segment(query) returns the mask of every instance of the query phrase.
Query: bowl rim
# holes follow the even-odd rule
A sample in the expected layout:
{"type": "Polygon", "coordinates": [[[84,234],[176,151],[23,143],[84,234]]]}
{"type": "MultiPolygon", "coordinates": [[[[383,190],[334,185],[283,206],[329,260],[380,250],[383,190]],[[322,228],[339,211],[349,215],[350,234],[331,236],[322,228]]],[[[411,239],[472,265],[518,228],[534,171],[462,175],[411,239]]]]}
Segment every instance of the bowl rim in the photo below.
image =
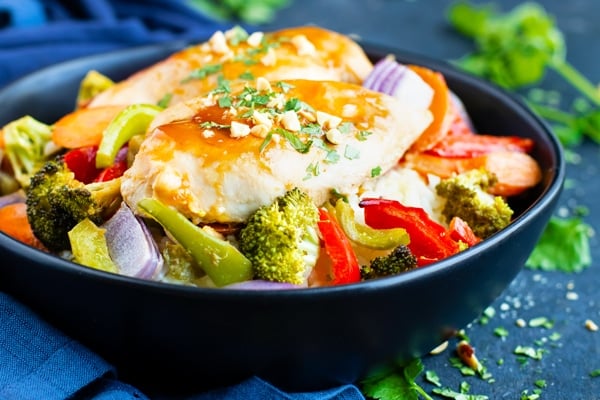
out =
{"type": "MultiPolygon", "coordinates": [[[[216,296],[237,297],[265,297],[332,296],[360,291],[375,291],[405,285],[411,282],[428,278],[432,275],[442,274],[468,258],[474,257],[520,230],[532,219],[539,214],[560,195],[565,177],[565,159],[562,146],[548,124],[531,110],[516,94],[476,76],[460,70],[449,62],[402,49],[365,42],[358,40],[359,44],[372,60],[392,53],[398,60],[426,66],[440,71],[445,77],[460,81],[468,86],[504,99],[527,123],[543,133],[545,138],[549,141],[552,158],[558,162],[547,171],[551,178],[535,200],[531,203],[505,228],[476,245],[456,254],[427,266],[393,276],[349,284],[321,287],[305,287],[286,290],[252,290],[236,288],[207,288],[160,281],[153,281],[106,272],[83,266],[27,245],[0,232],[0,247],[11,248],[11,251],[23,254],[36,262],[42,262],[46,267],[53,268],[103,282],[134,287],[138,289],[181,295],[188,297],[216,296]]],[[[10,93],[30,83],[58,72],[72,71],[107,57],[130,57],[134,54],[168,52],[174,52],[194,44],[187,41],[178,40],[154,44],[139,46],[80,57],[48,66],[26,75],[0,88],[0,97],[10,97],[10,93]]]]}

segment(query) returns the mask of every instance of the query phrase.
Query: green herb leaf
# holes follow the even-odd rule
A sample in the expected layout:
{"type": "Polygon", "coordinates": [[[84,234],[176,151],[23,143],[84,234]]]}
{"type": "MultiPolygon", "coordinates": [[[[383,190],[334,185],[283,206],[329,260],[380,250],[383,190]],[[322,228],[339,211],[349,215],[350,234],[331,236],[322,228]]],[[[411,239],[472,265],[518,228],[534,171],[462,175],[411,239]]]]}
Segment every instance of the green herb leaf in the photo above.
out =
{"type": "Polygon", "coordinates": [[[386,366],[371,372],[368,377],[360,382],[361,390],[366,397],[382,400],[418,400],[422,398],[426,400],[434,400],[416,383],[416,379],[423,371],[423,365],[420,359],[413,359],[407,364],[400,363],[386,366]]]}
{"type": "Polygon", "coordinates": [[[562,218],[553,216],[550,220],[538,243],[529,257],[526,263],[527,268],[549,271],[559,271],[567,273],[575,273],[580,272],[591,265],[591,254],[589,240],[592,228],[577,217],[567,218],[562,218]]]}
{"type": "Polygon", "coordinates": [[[208,64],[192,71],[190,73],[187,77],[182,80],[182,84],[192,80],[199,79],[203,79],[210,75],[220,72],[222,69],[222,64],[208,64]]]}

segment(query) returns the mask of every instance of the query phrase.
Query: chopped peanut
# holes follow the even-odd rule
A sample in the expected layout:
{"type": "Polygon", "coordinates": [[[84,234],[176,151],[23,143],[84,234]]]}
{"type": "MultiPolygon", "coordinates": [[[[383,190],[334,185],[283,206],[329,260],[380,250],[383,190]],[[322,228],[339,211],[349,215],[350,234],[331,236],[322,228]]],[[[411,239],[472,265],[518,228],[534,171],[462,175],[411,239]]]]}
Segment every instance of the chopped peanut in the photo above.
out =
{"type": "Polygon", "coordinates": [[[233,121],[232,120],[231,124],[230,135],[234,138],[239,138],[244,137],[250,134],[250,127],[246,124],[233,121]]]}

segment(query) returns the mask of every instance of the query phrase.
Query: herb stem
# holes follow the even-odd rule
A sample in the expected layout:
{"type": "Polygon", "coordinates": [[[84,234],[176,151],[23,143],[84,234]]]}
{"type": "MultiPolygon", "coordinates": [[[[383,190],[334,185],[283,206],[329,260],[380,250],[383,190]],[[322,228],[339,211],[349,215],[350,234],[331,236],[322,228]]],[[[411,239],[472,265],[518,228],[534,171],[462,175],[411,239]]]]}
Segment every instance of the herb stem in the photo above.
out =
{"type": "Polygon", "coordinates": [[[564,60],[560,60],[548,64],[578,90],[598,106],[600,106],[600,91],[586,78],[569,63],[564,60]]]}
{"type": "Polygon", "coordinates": [[[422,396],[425,400],[433,400],[433,399],[424,389],[417,385],[414,385],[413,388],[416,392],[422,396]]]}
{"type": "Polygon", "coordinates": [[[556,108],[543,105],[535,103],[528,101],[527,103],[531,109],[535,112],[541,117],[551,121],[561,123],[565,125],[571,125],[574,121],[574,117],[569,113],[556,108]]]}

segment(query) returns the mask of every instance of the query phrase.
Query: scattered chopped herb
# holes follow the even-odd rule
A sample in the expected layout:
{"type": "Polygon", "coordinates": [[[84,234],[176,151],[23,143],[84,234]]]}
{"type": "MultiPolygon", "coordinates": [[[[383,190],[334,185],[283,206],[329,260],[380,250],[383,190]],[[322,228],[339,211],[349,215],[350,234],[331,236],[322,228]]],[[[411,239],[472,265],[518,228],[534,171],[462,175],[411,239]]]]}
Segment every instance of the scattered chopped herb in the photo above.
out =
{"type": "Polygon", "coordinates": [[[494,334],[499,337],[503,338],[508,336],[509,334],[508,330],[506,328],[502,327],[498,327],[494,329],[494,334]]]}
{"type": "Polygon", "coordinates": [[[232,98],[229,96],[223,96],[218,99],[218,103],[219,107],[224,108],[228,108],[232,106],[233,104],[232,98]]]}
{"type": "Polygon", "coordinates": [[[303,125],[301,128],[301,132],[312,136],[322,136],[324,133],[321,126],[319,124],[315,123],[308,123],[310,124],[303,125]]]}
{"type": "Polygon", "coordinates": [[[275,129],[275,132],[284,138],[294,149],[300,153],[305,154],[310,150],[312,143],[311,141],[303,142],[300,137],[293,133],[285,129],[275,129]]]}
{"type": "Polygon", "coordinates": [[[162,108],[164,108],[168,107],[171,100],[173,96],[173,93],[166,93],[157,103],[158,106],[162,108]]]}
{"type": "Polygon", "coordinates": [[[482,325],[486,325],[489,321],[490,319],[494,317],[496,312],[494,308],[490,306],[485,309],[479,319],[479,323],[482,325]]]}
{"type": "Polygon", "coordinates": [[[527,268],[549,271],[559,271],[567,273],[573,273],[580,272],[591,265],[591,255],[589,241],[591,234],[592,228],[577,217],[564,218],[552,216],[538,243],[529,257],[526,263],[527,268]]]}
{"type": "Polygon", "coordinates": [[[211,121],[205,121],[201,123],[200,122],[199,126],[204,129],[210,129],[214,128],[221,129],[230,129],[231,127],[230,125],[222,124],[211,121]]]}
{"type": "Polygon", "coordinates": [[[600,369],[595,369],[597,370],[594,370],[589,373],[590,377],[596,378],[594,377],[600,377],[600,369]]]}
{"type": "Polygon", "coordinates": [[[346,121],[339,124],[338,129],[341,133],[346,134],[352,132],[353,128],[354,130],[354,125],[350,122],[346,121]]]}
{"type": "Polygon", "coordinates": [[[218,73],[222,70],[222,64],[208,64],[200,68],[191,71],[187,78],[185,78],[180,82],[185,83],[197,79],[203,79],[210,75],[218,73]]]}
{"type": "Polygon", "coordinates": [[[465,393],[465,386],[463,385],[464,381],[461,385],[460,392],[457,392],[449,388],[433,388],[432,392],[446,398],[454,399],[459,400],[487,400],[489,396],[483,395],[469,394],[467,390],[465,393]]]}
{"type": "Polygon", "coordinates": [[[344,157],[350,160],[360,159],[360,151],[356,148],[349,145],[346,145],[344,152],[344,157]]]}
{"type": "Polygon", "coordinates": [[[356,138],[361,141],[365,141],[371,134],[372,136],[372,132],[363,130],[359,130],[358,132],[357,130],[356,138]]]}
{"type": "Polygon", "coordinates": [[[540,379],[541,380],[537,380],[533,383],[539,388],[543,388],[542,389],[547,387],[547,383],[546,380],[540,379]]]}
{"type": "Polygon", "coordinates": [[[361,389],[364,395],[371,398],[382,400],[417,400],[421,398],[428,400],[433,400],[422,387],[416,383],[416,379],[423,371],[423,364],[419,358],[411,360],[408,364],[396,363],[380,368],[374,371],[366,378],[360,382],[361,389]]]}
{"type": "Polygon", "coordinates": [[[320,166],[318,162],[316,162],[308,165],[306,169],[306,173],[307,173],[303,180],[307,180],[313,177],[316,177],[320,175],[320,166]]]}
{"type": "Polygon", "coordinates": [[[450,357],[449,361],[451,366],[458,369],[463,376],[474,376],[476,375],[476,371],[471,368],[463,363],[461,359],[457,357],[450,357]]]}
{"type": "Polygon", "coordinates": [[[291,98],[286,101],[286,102],[284,106],[284,110],[287,111],[291,110],[294,111],[298,111],[300,110],[302,106],[302,102],[297,98],[291,98]]]}
{"type": "Polygon", "coordinates": [[[560,340],[561,336],[561,334],[557,332],[553,332],[549,337],[549,339],[553,341],[557,341],[560,340]]]}
{"type": "Polygon", "coordinates": [[[543,358],[543,354],[546,353],[546,350],[540,348],[536,348],[529,346],[522,346],[518,345],[514,350],[514,354],[519,355],[525,356],[531,358],[531,359],[540,360],[543,358]]]}
{"type": "Polygon", "coordinates": [[[245,72],[239,75],[239,79],[246,80],[254,80],[255,78],[253,74],[249,71],[245,71],[245,72]]]}
{"type": "Polygon", "coordinates": [[[502,366],[504,364],[504,360],[505,359],[502,358],[498,359],[496,363],[498,366],[502,366]]]}
{"type": "Polygon", "coordinates": [[[550,329],[554,326],[554,322],[550,320],[546,317],[537,317],[537,318],[530,319],[528,323],[529,327],[543,327],[549,329],[550,329]]]}
{"type": "Polygon", "coordinates": [[[431,370],[427,370],[426,372],[425,370],[425,377],[426,381],[427,381],[438,387],[442,386],[440,379],[436,372],[431,370]]]}
{"type": "Polygon", "coordinates": [[[229,44],[236,46],[245,41],[246,41],[249,36],[248,32],[245,29],[238,25],[237,25],[230,29],[228,37],[229,44]]]}
{"type": "Polygon", "coordinates": [[[273,132],[271,131],[269,131],[261,144],[261,145],[259,148],[259,154],[260,152],[261,154],[271,141],[272,140],[273,132]]]}
{"type": "Polygon", "coordinates": [[[294,87],[293,85],[282,81],[278,81],[275,85],[280,88],[283,93],[287,93],[288,91],[294,87]]]}
{"type": "Polygon", "coordinates": [[[371,169],[371,177],[373,177],[373,178],[378,176],[381,175],[382,169],[380,166],[377,166],[371,169]]]}

